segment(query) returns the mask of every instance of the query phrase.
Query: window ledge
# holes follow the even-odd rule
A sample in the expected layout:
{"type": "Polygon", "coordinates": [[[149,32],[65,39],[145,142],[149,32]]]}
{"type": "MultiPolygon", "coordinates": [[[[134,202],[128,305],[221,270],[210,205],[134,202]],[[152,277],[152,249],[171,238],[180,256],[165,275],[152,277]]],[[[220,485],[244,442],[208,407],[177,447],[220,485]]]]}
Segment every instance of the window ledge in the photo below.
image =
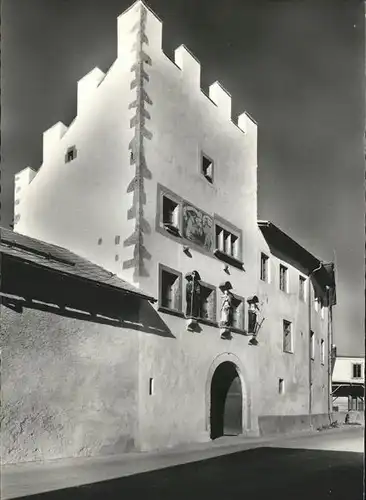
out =
{"type": "Polygon", "coordinates": [[[251,336],[255,335],[253,333],[249,333],[247,330],[234,327],[229,327],[231,332],[244,335],[247,336],[251,336]]]}
{"type": "Polygon", "coordinates": [[[211,184],[213,184],[213,177],[207,174],[203,174],[203,177],[211,184]]]}
{"type": "Polygon", "coordinates": [[[218,328],[219,326],[219,324],[215,321],[204,318],[198,318],[191,316],[185,316],[186,319],[190,319],[194,320],[198,323],[204,324],[210,326],[212,326],[218,328]]]}
{"type": "Polygon", "coordinates": [[[158,309],[159,312],[161,312],[172,315],[177,316],[183,318],[185,317],[184,313],[182,311],[166,308],[168,307],[159,306],[158,309]]]}
{"type": "Polygon", "coordinates": [[[294,354],[294,351],[284,350],[283,349],[283,353],[288,354],[294,354]]]}
{"type": "Polygon", "coordinates": [[[168,224],[163,224],[163,229],[164,229],[170,234],[177,237],[181,237],[180,230],[176,226],[168,224]]]}
{"type": "Polygon", "coordinates": [[[236,258],[218,249],[215,249],[213,253],[214,253],[215,257],[239,269],[244,271],[243,262],[236,258]]]}

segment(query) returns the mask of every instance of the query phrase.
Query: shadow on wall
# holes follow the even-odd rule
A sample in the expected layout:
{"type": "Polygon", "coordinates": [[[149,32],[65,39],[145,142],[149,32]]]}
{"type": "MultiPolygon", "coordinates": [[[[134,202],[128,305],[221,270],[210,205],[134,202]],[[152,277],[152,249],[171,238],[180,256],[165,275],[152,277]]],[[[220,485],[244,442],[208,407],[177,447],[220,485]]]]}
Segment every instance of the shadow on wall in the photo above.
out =
{"type": "Polygon", "coordinates": [[[152,305],[145,301],[140,304],[138,309],[133,311],[121,311],[119,316],[110,316],[101,311],[95,310],[84,311],[76,310],[66,304],[61,306],[54,304],[35,302],[30,298],[26,300],[25,299],[2,296],[1,301],[2,305],[19,313],[23,313],[23,308],[31,309],[50,313],[64,317],[112,326],[119,328],[127,328],[164,337],[176,338],[155,310],[152,305]]]}
{"type": "Polygon", "coordinates": [[[102,286],[98,283],[86,281],[76,277],[55,272],[45,268],[29,265],[27,263],[8,260],[2,267],[1,292],[2,296],[1,300],[3,305],[20,313],[26,308],[43,311],[62,316],[90,322],[105,324],[121,328],[127,328],[161,336],[174,338],[173,334],[150,302],[138,296],[116,288],[102,286]]]}

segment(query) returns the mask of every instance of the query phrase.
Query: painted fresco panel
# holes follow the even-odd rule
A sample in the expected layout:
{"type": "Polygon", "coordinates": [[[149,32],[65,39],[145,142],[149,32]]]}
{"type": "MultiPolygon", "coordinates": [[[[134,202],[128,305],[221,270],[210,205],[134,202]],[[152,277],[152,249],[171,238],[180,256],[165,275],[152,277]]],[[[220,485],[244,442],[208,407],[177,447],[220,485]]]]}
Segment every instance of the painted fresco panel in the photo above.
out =
{"type": "Polygon", "coordinates": [[[208,251],[213,251],[213,227],[214,225],[212,217],[193,206],[187,203],[183,203],[183,237],[196,244],[203,247],[208,251]]]}

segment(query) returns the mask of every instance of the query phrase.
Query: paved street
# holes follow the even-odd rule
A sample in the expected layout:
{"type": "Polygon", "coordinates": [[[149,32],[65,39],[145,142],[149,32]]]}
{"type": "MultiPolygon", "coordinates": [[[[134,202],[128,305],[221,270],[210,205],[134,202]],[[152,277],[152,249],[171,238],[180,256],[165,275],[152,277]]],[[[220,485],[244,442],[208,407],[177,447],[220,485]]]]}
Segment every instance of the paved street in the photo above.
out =
{"type": "MultiPolygon", "coordinates": [[[[11,483],[11,477],[3,476],[3,498],[26,498],[45,500],[74,499],[121,498],[128,499],[146,495],[151,499],[181,499],[201,497],[215,499],[244,497],[255,500],[267,499],[279,495],[283,500],[328,498],[357,500],[363,498],[363,427],[331,430],[304,436],[281,438],[272,442],[268,441],[250,445],[236,445],[234,440],[226,446],[217,448],[211,447],[209,453],[205,449],[192,451],[186,450],[179,453],[167,453],[159,468],[159,456],[145,456],[135,471],[140,471],[145,467],[146,472],[130,475],[132,471],[127,466],[127,461],[112,459],[108,461],[95,461],[83,467],[94,467],[95,475],[98,469],[119,468],[123,477],[99,481],[92,484],[72,487],[29,496],[18,496],[9,495],[6,490],[6,482],[11,483]]],[[[62,473],[78,475],[78,467],[65,466],[62,473]]],[[[52,474],[52,470],[38,472],[33,468],[33,475],[52,474]]],[[[20,465],[18,478],[22,477],[20,465]]],[[[133,457],[129,461],[133,466],[133,457]]]]}

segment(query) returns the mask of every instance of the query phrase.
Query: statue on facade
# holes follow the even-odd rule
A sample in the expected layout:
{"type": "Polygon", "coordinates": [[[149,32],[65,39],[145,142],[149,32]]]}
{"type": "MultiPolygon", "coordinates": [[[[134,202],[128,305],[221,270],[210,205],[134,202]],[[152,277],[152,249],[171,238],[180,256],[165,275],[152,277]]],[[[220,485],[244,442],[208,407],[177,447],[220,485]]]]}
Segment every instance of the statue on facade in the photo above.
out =
{"type": "Polygon", "coordinates": [[[223,294],[222,299],[220,319],[220,328],[221,338],[226,339],[231,339],[231,328],[233,325],[233,319],[234,308],[233,304],[234,300],[234,297],[231,291],[232,287],[231,283],[227,281],[227,282],[221,284],[219,287],[223,294]]]}
{"type": "Polygon", "coordinates": [[[200,282],[201,278],[197,271],[195,271],[186,274],[185,279],[187,280],[186,289],[186,317],[188,320],[187,329],[191,330],[195,328],[197,324],[197,320],[201,315],[201,286],[200,282]]]}
{"type": "Polygon", "coordinates": [[[257,338],[256,338],[260,327],[263,321],[263,318],[260,324],[258,320],[260,312],[259,304],[259,300],[257,296],[254,296],[247,299],[248,307],[248,333],[252,335],[252,337],[249,342],[250,345],[257,345],[258,343],[257,338]]]}

